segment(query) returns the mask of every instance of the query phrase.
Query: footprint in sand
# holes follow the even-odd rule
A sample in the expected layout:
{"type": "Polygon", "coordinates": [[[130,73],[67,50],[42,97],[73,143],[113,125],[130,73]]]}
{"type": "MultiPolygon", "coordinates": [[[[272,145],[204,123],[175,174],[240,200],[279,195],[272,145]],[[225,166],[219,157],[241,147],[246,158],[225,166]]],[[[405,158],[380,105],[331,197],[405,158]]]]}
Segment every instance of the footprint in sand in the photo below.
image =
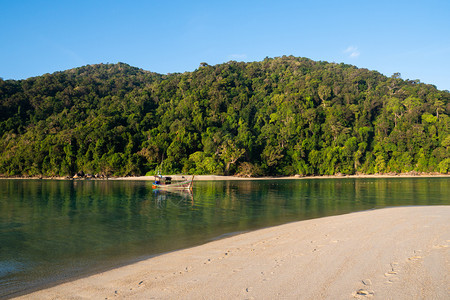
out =
{"type": "Polygon", "coordinates": [[[224,259],[230,256],[231,252],[232,251],[226,251],[228,252],[224,252],[223,256],[221,256],[218,258],[219,260],[224,259]]]}
{"type": "Polygon", "coordinates": [[[369,279],[366,279],[362,280],[362,283],[366,286],[371,286],[372,284],[371,280],[369,279]]]}
{"type": "Polygon", "coordinates": [[[265,276],[268,275],[264,272],[261,272],[261,277],[262,275],[261,282],[266,282],[272,280],[269,278],[265,276]]]}
{"type": "Polygon", "coordinates": [[[398,262],[392,262],[394,263],[390,263],[391,269],[391,270],[385,273],[384,276],[387,278],[389,278],[387,282],[388,283],[395,283],[393,282],[398,281],[398,278],[396,277],[398,274],[398,270],[396,270],[397,266],[398,266],[398,262]]]}
{"type": "Polygon", "coordinates": [[[447,248],[450,246],[448,245],[434,245],[433,247],[434,249],[447,248]]]}
{"type": "Polygon", "coordinates": [[[365,289],[360,289],[353,293],[353,297],[356,298],[363,298],[372,297],[374,296],[374,292],[373,290],[365,289]]]}
{"type": "Polygon", "coordinates": [[[297,254],[293,254],[292,257],[296,257],[294,258],[299,257],[306,255],[303,253],[295,253],[297,254]]]}
{"type": "Polygon", "coordinates": [[[416,261],[422,259],[422,257],[420,256],[411,256],[413,257],[409,257],[408,260],[412,261],[416,261]]]}
{"type": "Polygon", "coordinates": [[[360,289],[356,291],[352,294],[354,298],[362,298],[371,297],[374,295],[374,291],[371,289],[372,283],[370,279],[364,279],[360,281],[362,282],[362,283],[365,287],[360,289]]]}
{"type": "Polygon", "coordinates": [[[390,278],[387,282],[387,283],[392,284],[399,281],[399,278],[395,277],[390,278]]]}

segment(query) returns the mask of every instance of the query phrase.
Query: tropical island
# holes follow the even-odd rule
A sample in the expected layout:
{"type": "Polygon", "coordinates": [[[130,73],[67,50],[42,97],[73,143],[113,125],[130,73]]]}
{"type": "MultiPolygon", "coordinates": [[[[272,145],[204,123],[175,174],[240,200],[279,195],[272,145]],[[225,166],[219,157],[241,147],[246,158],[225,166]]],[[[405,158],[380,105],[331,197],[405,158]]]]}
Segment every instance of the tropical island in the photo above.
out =
{"type": "Polygon", "coordinates": [[[91,65],[22,80],[0,80],[0,177],[9,178],[109,178],[122,179],[117,181],[63,181],[2,180],[2,225],[6,257],[2,275],[7,276],[0,296],[36,299],[75,297],[94,298],[218,298],[308,298],[321,299],[343,297],[363,299],[369,297],[407,299],[420,297],[444,300],[448,293],[449,208],[447,199],[450,164],[450,93],[416,80],[404,80],[398,73],[388,77],[377,72],[348,65],[285,56],[248,63],[232,61],[214,66],[203,63],[193,72],[162,75],[120,63],[91,65]],[[152,185],[147,182],[158,169],[165,174],[193,174],[198,181],[195,191],[178,194],[151,190],[152,185]],[[280,180],[276,183],[252,180],[230,182],[226,174],[234,180],[250,177],[279,178],[347,176],[346,180],[280,180]],[[440,174],[446,178],[368,179],[352,177],[392,177],[398,175],[440,174]],[[123,260],[109,269],[100,269],[103,259],[114,261],[133,255],[133,260],[123,260]],[[417,206],[373,209],[397,205],[417,206]]]}
{"type": "Polygon", "coordinates": [[[72,176],[80,172],[102,176],[140,176],[153,173],[163,163],[163,173],[234,175],[253,177],[281,175],[286,176],[422,173],[448,174],[450,167],[449,103],[450,93],[416,80],[403,80],[398,72],[390,77],[375,72],[345,64],[338,64],[290,56],[283,56],[250,63],[232,61],[214,66],[203,63],[193,72],[162,75],[143,70],[123,63],[90,65],[22,80],[0,80],[0,173],[2,177],[57,176],[72,176]]]}

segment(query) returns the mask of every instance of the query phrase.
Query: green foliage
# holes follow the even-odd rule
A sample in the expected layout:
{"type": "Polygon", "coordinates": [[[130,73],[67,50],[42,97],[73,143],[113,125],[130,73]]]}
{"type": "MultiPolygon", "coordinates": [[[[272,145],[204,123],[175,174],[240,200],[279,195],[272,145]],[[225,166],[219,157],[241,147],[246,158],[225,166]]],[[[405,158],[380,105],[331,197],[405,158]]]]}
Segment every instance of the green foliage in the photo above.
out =
{"type": "Polygon", "coordinates": [[[187,173],[194,174],[209,174],[222,175],[223,171],[223,163],[212,157],[208,157],[204,152],[198,151],[189,156],[189,160],[190,164],[188,166],[191,168],[183,170],[187,173]]]}
{"type": "Polygon", "coordinates": [[[281,175],[309,175],[408,172],[409,171],[449,173],[450,147],[449,93],[416,81],[401,80],[400,76],[386,77],[377,72],[342,64],[313,61],[309,59],[283,56],[258,62],[246,63],[230,62],[214,66],[203,63],[197,71],[180,74],[160,75],[122,64],[92,65],[18,81],[0,79],[0,174],[7,176],[66,176],[80,172],[113,176],[153,174],[163,161],[163,173],[220,174],[238,174],[242,176],[281,175]]]}

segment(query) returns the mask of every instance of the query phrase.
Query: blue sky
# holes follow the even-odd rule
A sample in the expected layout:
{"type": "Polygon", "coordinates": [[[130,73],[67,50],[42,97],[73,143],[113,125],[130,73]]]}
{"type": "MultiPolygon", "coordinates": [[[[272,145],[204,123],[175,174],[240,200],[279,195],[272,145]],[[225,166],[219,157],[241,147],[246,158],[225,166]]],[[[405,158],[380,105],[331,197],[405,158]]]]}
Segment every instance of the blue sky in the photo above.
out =
{"type": "Polygon", "coordinates": [[[165,74],[179,72],[194,71],[202,61],[212,65],[234,60],[239,61],[259,61],[267,57],[291,55],[338,63],[342,62],[377,71],[389,76],[396,72],[401,73],[403,79],[419,79],[423,82],[433,84],[442,90],[450,90],[450,0],[334,1],[329,0],[293,1],[284,0],[272,1],[169,1],[117,1],[113,0],[107,1],[50,1],[0,0],[0,76],[4,79],[22,79],[90,64],[123,62],[143,69],[165,74]]]}

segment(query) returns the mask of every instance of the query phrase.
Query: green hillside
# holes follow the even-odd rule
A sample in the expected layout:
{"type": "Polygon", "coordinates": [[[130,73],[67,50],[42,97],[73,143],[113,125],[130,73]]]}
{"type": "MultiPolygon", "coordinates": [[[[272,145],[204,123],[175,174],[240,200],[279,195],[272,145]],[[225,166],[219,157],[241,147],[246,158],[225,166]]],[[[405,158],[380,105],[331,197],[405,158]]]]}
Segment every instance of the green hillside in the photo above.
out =
{"type": "Polygon", "coordinates": [[[448,173],[450,169],[449,92],[437,90],[435,86],[400,78],[399,74],[387,77],[377,72],[348,65],[313,61],[305,58],[281,57],[251,63],[233,62],[212,66],[202,63],[198,70],[181,74],[160,75],[129,66],[123,63],[92,65],[18,81],[0,79],[0,174],[4,176],[67,176],[80,172],[111,176],[142,175],[155,170],[163,160],[163,173],[265,175],[318,175],[371,173],[433,172],[448,173]]]}

